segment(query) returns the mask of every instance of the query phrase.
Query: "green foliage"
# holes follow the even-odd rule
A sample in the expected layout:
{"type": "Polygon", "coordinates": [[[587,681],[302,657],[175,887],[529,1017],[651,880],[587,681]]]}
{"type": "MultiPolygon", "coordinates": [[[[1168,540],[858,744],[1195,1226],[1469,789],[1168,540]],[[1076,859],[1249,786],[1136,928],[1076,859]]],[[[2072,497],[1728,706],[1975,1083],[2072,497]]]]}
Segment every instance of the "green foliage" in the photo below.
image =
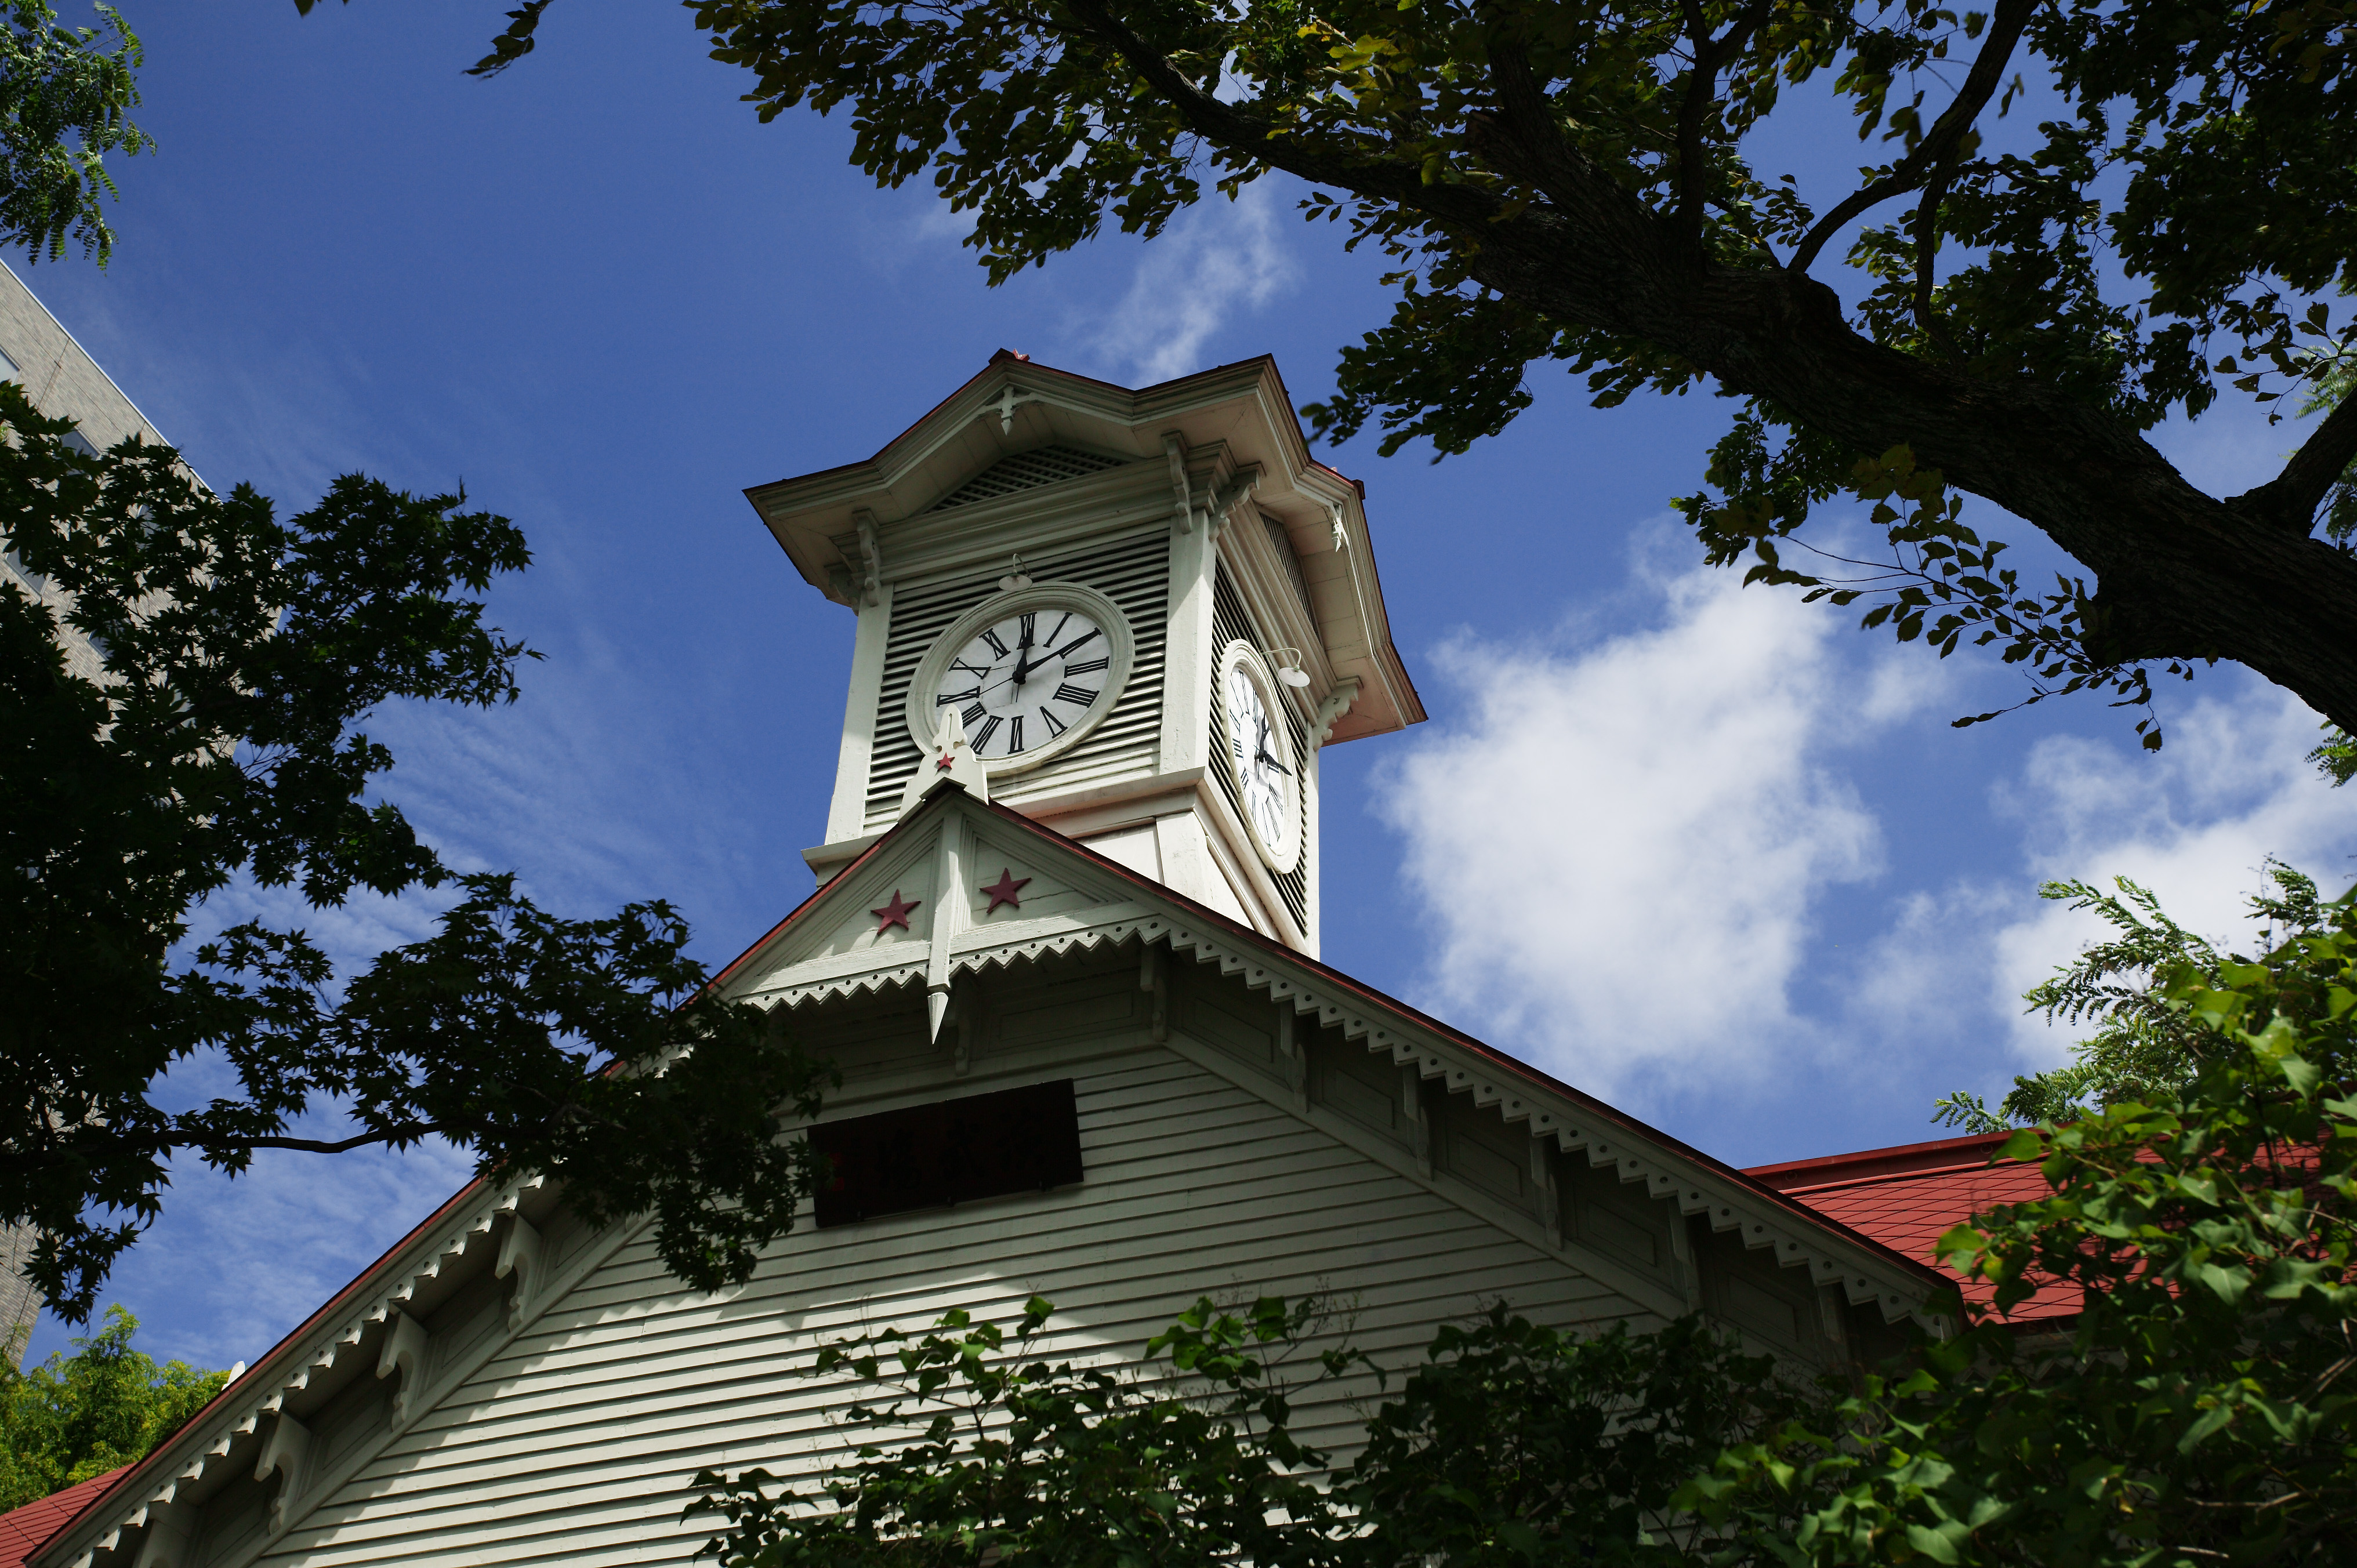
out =
{"type": "Polygon", "coordinates": [[[1333,1483],[1332,1497],[1364,1530],[1342,1553],[1357,1568],[1402,1568],[1433,1562],[1482,1568],[1697,1562],[1734,1548],[1708,1521],[1676,1505],[1682,1486],[1727,1444],[1799,1418],[1823,1402],[1806,1384],[1780,1379],[1770,1359],[1747,1355],[1729,1336],[1690,1316],[1643,1334],[1619,1323],[1598,1334],[1569,1334],[1527,1322],[1499,1304],[1469,1324],[1443,1326],[1400,1390],[1366,1424],[1364,1448],[1333,1483]]]}
{"type": "Polygon", "coordinates": [[[480,1165],[563,1173],[569,1202],[595,1219],[654,1209],[665,1262],[698,1285],[745,1277],[759,1244],[790,1228],[813,1156],[776,1137],[787,1116],[810,1114],[823,1077],[753,1008],[710,997],[678,914],[664,903],[634,904],[606,920],[562,920],[534,908],[504,876],[465,876],[436,937],[383,954],[337,993],[328,959],[304,931],[242,923],[183,954],[193,910],[241,876],[330,908],[360,887],[388,895],[452,880],[397,807],[373,791],[394,755],[359,726],[387,701],[491,705],[513,700],[523,646],[485,625],[479,593],[530,558],[509,520],[348,475],[313,509],[285,521],[248,487],[221,498],[195,482],[170,450],[128,440],[104,455],[76,450],[14,383],[0,383],[0,532],[41,594],[0,587],[0,848],[14,879],[0,913],[9,1000],[0,1031],[0,1219],[38,1226],[31,1273],[61,1314],[84,1317],[112,1262],[157,1213],[177,1152],[235,1174],[264,1147],[326,1152],[443,1136],[474,1151],[480,1165]],[[227,1063],[235,1089],[204,1103],[167,1109],[164,1075],[201,1051],[227,1063]],[[295,1136],[297,1117],[340,1101],[358,1129],[340,1140],[295,1136]],[[104,664],[95,675],[67,660],[64,631],[86,637],[104,664]]]}
{"type": "Polygon", "coordinates": [[[1812,1398],[1777,1380],[1771,1364],[1688,1317],[1652,1334],[1571,1335],[1532,1324],[1498,1305],[1471,1323],[1443,1326],[1402,1387],[1367,1420],[1361,1455],[1341,1471],[1292,1431],[1296,1398],[1279,1375],[1286,1360],[1301,1359],[1317,1385],[1373,1364],[1343,1343],[1310,1349],[1330,1326],[1317,1303],[1262,1299],[1244,1312],[1223,1311],[1206,1297],[1147,1346],[1142,1366],[1049,1365],[1032,1348],[1054,1308],[1035,1297],[1010,1334],[956,1310],[913,1339],[891,1327],[821,1349],[813,1370],[891,1389],[893,1399],[855,1403],[842,1419],[862,1443],[855,1457],[831,1466],[812,1491],[776,1490],[767,1471],[696,1477],[706,1492],[689,1511],[725,1515],[729,1527],[705,1549],[736,1568],[897,1563],[1178,1565],[1248,1561],[1308,1568],[1372,1568],[1436,1563],[1520,1565],[1681,1562],[1719,1541],[1670,1508],[1674,1493],[1727,1441],[1813,1407],[1812,1398]]]}
{"type": "MultiPolygon", "coordinates": [[[[2225,952],[2168,917],[2149,889],[2120,877],[2115,896],[2077,880],[2042,884],[2040,897],[2094,912],[2120,934],[2090,948],[2026,994],[2029,1012],[2043,1014],[2050,1022],[2098,1024],[2097,1032],[2074,1046],[2071,1065],[2016,1079],[2013,1089],[1993,1112],[1976,1095],[1959,1090],[1934,1102],[1934,1120],[1977,1134],[2044,1122],[2072,1122],[2100,1107],[2190,1087],[2224,1043],[2205,1023],[2173,1004],[2156,985],[2156,978],[2187,966],[2214,982],[2227,964],[2244,965],[2255,961],[2225,952]]],[[[2262,948],[2302,938],[2319,929],[2330,915],[2311,878],[2272,860],[2265,870],[2269,887],[2247,900],[2253,917],[2265,922],[2262,948]]]]}
{"type": "Polygon", "coordinates": [[[161,1367],[133,1345],[138,1320],[119,1305],[109,1307],[98,1333],[73,1340],[73,1355],[59,1353],[27,1373],[0,1364],[0,1512],[16,1508],[143,1457],[227,1385],[229,1373],[197,1371],[178,1359],[161,1367]]]}
{"type": "Polygon", "coordinates": [[[916,1337],[891,1327],[821,1348],[813,1370],[884,1386],[890,1397],[854,1403],[841,1419],[861,1445],[854,1457],[830,1467],[813,1493],[780,1488],[767,1470],[695,1477],[706,1493],[688,1512],[723,1514],[729,1529],[705,1547],[729,1563],[783,1568],[790,1564],[1041,1563],[1066,1568],[1131,1568],[1243,1559],[1272,1565],[1290,1559],[1301,1526],[1314,1543],[1333,1530],[1331,1507],[1312,1480],[1326,1456],[1292,1438],[1287,1394],[1265,1357],[1296,1348],[1318,1309],[1265,1299],[1239,1315],[1203,1300],[1146,1348],[1148,1362],[1167,1353],[1174,1378],[1038,1359],[1033,1348],[1054,1307],[1035,1297],[1009,1332],[956,1309],[916,1337]]]}
{"type": "Polygon", "coordinates": [[[47,0],[8,0],[6,20],[0,27],[0,239],[27,247],[30,260],[60,257],[71,241],[103,266],[112,253],[113,235],[98,203],[118,193],[103,160],[113,151],[131,156],[154,146],[153,139],[131,123],[128,113],[139,102],[134,73],[142,61],[141,43],[112,5],[98,5],[101,29],[62,27],[47,0]]]}
{"type": "Polygon", "coordinates": [[[2337,1562],[2357,1504],[2357,903],[2345,895],[2256,961],[2173,962],[2154,978],[2152,996],[2207,1036],[2193,1079],[2014,1135],[2005,1155],[2040,1162],[2050,1195],[1959,1224],[1938,1245],[1951,1265],[1993,1282],[1997,1314],[2035,1296],[2060,1297],[2079,1310],[2067,1334],[2030,1341],[1992,1315],[1951,1343],[1930,1349],[1903,1381],[1874,1381],[1819,1427],[1796,1423],[1727,1455],[1686,1496],[1712,1521],[1781,1523],[1799,1497],[1807,1507],[1783,1561],[1825,1564],[1902,1561],[1916,1553],[1939,1563],[2076,1564],[2337,1562]]]}

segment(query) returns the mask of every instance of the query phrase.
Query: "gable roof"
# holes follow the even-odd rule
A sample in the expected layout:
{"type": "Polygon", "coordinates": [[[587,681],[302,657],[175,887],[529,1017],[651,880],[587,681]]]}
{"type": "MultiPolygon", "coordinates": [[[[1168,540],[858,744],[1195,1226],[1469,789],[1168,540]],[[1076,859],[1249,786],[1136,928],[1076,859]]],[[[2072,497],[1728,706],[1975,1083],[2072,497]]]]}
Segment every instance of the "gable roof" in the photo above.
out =
{"type": "Polygon", "coordinates": [[[126,1466],[77,1484],[0,1515],[0,1568],[20,1568],[38,1550],[105,1491],[130,1466],[126,1466]]]}
{"type": "MultiPolygon", "coordinates": [[[[1757,1248],[1891,1319],[1945,1316],[1955,1294],[1953,1278],[1880,1238],[1660,1132],[1560,1080],[1003,806],[981,803],[948,781],[713,979],[714,988],[783,1008],[912,983],[931,991],[961,974],[1128,940],[1194,958],[1356,1041],[1572,1153],[1757,1248]],[[982,899],[942,895],[991,875],[1004,854],[1049,912],[974,910],[982,899]],[[888,901],[909,906],[909,927],[877,931],[874,910],[888,901]]],[[[507,1325],[511,1335],[603,1254],[587,1248],[547,1277],[524,1205],[548,1202],[539,1176],[496,1176],[472,1181],[296,1329],[145,1459],[113,1476],[26,1561],[85,1564],[218,1464],[252,1468],[253,1448],[235,1446],[240,1435],[266,1437],[289,1400],[313,1383],[396,1370],[399,1323],[498,1255],[497,1273],[522,1273],[507,1325]]],[[[402,1402],[421,1372],[403,1369],[402,1402]]],[[[429,1403],[437,1382],[425,1380],[417,1394],[429,1403]]],[[[433,1379],[468,1374],[466,1364],[433,1379]]]]}
{"type": "Polygon", "coordinates": [[[1595,1165],[1618,1164],[1623,1176],[1723,1230],[1741,1230],[1748,1245],[1771,1250],[1780,1262],[1804,1262],[1813,1279],[1843,1286],[1855,1305],[1877,1304],[1889,1319],[1941,1312],[1956,1282],[1921,1251],[1907,1252],[1695,1148],[1524,1062],[1000,804],[973,801],[962,787],[945,779],[910,813],[716,977],[715,987],[791,1005],[919,980],[943,987],[958,973],[1116,940],[1161,941],[1225,971],[1367,1045],[1529,1127],[1534,1136],[1554,1135],[1566,1153],[1585,1149],[1595,1165]],[[929,843],[945,864],[958,848],[944,824],[954,814],[1085,870],[1089,879],[1119,891],[1096,910],[999,929],[943,929],[920,917],[903,940],[878,943],[861,953],[812,952],[831,922],[899,895],[900,872],[929,843]],[[1856,1265],[1869,1256],[1880,1267],[1862,1273],[1856,1265]]]}
{"type": "MultiPolygon", "coordinates": [[[[1931,1260],[1937,1239],[1949,1229],[1996,1204],[2029,1202],[2047,1196],[2050,1188],[2037,1163],[1996,1159],[2011,1133],[2007,1131],[1806,1159],[1751,1168],[1746,1174],[1854,1230],[1911,1258],[1931,1260]]],[[[2042,1292],[2016,1305],[2007,1317],[2013,1323],[2038,1323],[2075,1316],[2078,1306],[2061,1292],[2042,1292]]],[[[1993,1303],[1994,1286],[1986,1280],[1965,1278],[1942,1267],[1967,1300],[1987,1305],[1993,1303]]]]}

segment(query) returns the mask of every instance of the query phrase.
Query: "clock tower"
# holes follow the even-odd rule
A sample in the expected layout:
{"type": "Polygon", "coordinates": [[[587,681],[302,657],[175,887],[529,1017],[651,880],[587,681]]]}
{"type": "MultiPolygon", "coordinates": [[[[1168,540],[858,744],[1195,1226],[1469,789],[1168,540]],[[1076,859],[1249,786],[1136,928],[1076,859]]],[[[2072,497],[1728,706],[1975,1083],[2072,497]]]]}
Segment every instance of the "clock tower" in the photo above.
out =
{"type": "Polygon", "coordinates": [[[857,615],[850,688],[824,842],[804,854],[823,884],[851,862],[946,777],[1313,958],[1319,951],[1318,758],[1325,745],[1397,729],[1425,715],[1390,637],[1358,485],[1312,459],[1272,359],[1259,357],[1136,392],[1054,370],[1003,349],[973,379],[867,461],[748,489],[748,497],[808,583],[857,615]]]}

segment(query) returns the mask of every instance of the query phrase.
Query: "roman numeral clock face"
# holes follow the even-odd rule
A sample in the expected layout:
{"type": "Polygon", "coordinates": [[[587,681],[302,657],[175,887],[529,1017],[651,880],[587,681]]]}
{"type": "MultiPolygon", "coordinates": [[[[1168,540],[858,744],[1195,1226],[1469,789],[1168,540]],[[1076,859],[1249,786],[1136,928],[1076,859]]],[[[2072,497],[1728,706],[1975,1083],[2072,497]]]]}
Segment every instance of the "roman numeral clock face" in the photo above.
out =
{"type": "Polygon", "coordinates": [[[1248,645],[1237,643],[1226,654],[1221,684],[1231,763],[1248,830],[1264,861],[1279,873],[1290,870],[1298,856],[1301,800],[1297,765],[1281,708],[1273,699],[1248,645]]]}
{"type": "Polygon", "coordinates": [[[1109,711],[1127,671],[1126,626],[1117,626],[1118,612],[1071,592],[1042,591],[1012,595],[950,628],[920,667],[924,694],[911,689],[911,726],[928,736],[938,735],[943,713],[957,711],[974,755],[999,772],[1009,765],[1028,766],[1066,747],[1109,711]]]}
{"type": "Polygon", "coordinates": [[[1087,719],[1106,689],[1112,659],[1103,628],[1079,610],[1023,611],[979,632],[955,655],[935,700],[935,707],[958,706],[974,753],[984,758],[1009,758],[1045,746],[1087,719]]]}

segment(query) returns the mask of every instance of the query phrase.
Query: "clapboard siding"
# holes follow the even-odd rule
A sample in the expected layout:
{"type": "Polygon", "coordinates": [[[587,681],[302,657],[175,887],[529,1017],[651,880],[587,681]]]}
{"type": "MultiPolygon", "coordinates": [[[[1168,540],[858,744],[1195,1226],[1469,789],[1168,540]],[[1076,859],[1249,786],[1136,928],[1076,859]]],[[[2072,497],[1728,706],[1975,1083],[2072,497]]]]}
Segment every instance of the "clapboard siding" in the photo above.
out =
{"type": "MultiPolygon", "coordinates": [[[[1265,1291],[1354,1298],[1353,1340],[1394,1365],[1413,1360],[1437,1322],[1464,1316],[1500,1294],[1541,1318],[1566,1324],[1640,1316],[1633,1303],[1170,1050],[1146,1047],[1077,1069],[1086,1180],[1071,1187],[796,1234],[779,1245],[751,1283],[712,1297],[683,1291],[663,1273],[646,1236],[632,1238],[277,1541],[263,1561],[291,1565],[685,1562],[710,1529],[679,1520],[695,1470],[763,1464],[798,1473],[848,1450],[834,1418],[859,1394],[854,1384],[806,1375],[816,1342],[871,1326],[922,1326],[952,1306],[1010,1317],[1034,1291],[1058,1302],[1056,1353],[1129,1357],[1200,1294],[1243,1299],[1265,1291]]],[[[1322,1387],[1298,1409],[1312,1440],[1343,1440],[1357,1424],[1347,1400],[1372,1392],[1372,1384],[1322,1387]]]]}

